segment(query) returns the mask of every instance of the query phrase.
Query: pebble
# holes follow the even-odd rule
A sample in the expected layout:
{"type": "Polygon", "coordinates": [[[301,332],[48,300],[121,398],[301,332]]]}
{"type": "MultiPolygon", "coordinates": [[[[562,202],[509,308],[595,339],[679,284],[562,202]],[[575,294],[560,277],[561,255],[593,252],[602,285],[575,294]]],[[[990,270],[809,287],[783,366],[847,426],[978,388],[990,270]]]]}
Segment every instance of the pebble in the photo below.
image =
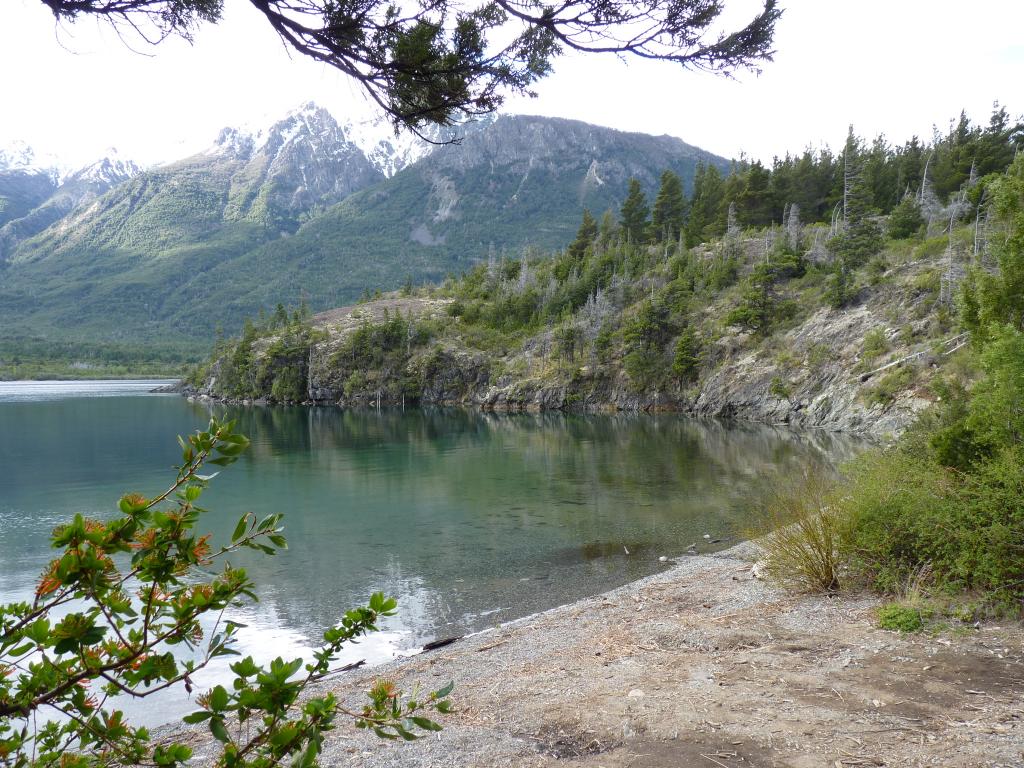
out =
{"type": "Polygon", "coordinates": [[[626,695],[630,698],[642,698],[646,695],[642,690],[638,689],[633,689],[626,695]]]}
{"type": "Polygon", "coordinates": [[[659,562],[667,562],[668,560],[667,556],[661,556],[658,558],[659,562]]]}

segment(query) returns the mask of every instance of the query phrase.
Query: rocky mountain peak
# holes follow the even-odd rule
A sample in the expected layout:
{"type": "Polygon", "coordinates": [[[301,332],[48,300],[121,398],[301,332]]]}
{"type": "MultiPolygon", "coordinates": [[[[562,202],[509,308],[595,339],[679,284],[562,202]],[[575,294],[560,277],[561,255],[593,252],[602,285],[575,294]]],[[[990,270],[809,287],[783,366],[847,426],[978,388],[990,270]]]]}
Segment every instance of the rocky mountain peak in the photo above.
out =
{"type": "Polygon", "coordinates": [[[25,142],[21,141],[15,141],[5,147],[0,147],[0,173],[11,174],[17,173],[44,174],[51,177],[55,183],[60,174],[60,164],[54,156],[39,154],[35,149],[25,142]]]}
{"type": "Polygon", "coordinates": [[[70,174],[64,180],[64,184],[75,182],[84,182],[95,183],[110,188],[137,175],[142,172],[142,168],[133,161],[124,157],[114,148],[109,148],[105,156],[70,174]]]}

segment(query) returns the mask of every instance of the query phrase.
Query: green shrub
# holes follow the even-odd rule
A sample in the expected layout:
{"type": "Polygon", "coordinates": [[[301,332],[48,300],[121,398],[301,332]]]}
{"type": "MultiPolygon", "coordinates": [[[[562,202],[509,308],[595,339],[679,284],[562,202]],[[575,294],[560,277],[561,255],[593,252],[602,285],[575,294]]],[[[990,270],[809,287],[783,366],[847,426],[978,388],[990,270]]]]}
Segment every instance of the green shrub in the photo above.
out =
{"type": "Polygon", "coordinates": [[[881,377],[875,386],[867,388],[863,394],[864,401],[870,407],[876,405],[887,406],[893,402],[899,394],[907,390],[913,383],[916,377],[915,369],[911,366],[905,364],[895,368],[881,377]]]}
{"type": "Polygon", "coordinates": [[[949,242],[948,237],[944,235],[940,235],[926,240],[914,249],[913,256],[914,260],[927,260],[932,259],[943,254],[948,246],[949,242]]]}
{"type": "Polygon", "coordinates": [[[883,328],[874,328],[864,335],[861,353],[861,359],[868,362],[872,361],[884,354],[889,350],[889,344],[887,336],[883,328]]]}
{"type": "Polygon", "coordinates": [[[889,265],[885,258],[880,255],[876,255],[869,260],[866,269],[869,284],[873,286],[879,285],[882,281],[889,265]]]}
{"type": "Polygon", "coordinates": [[[781,377],[777,376],[772,379],[769,388],[769,393],[773,396],[780,399],[788,399],[791,393],[788,384],[781,377]]]}
{"type": "Polygon", "coordinates": [[[832,351],[828,344],[819,343],[815,343],[808,349],[806,361],[808,366],[812,368],[818,368],[830,360],[833,356],[832,351]]]}
{"type": "Polygon", "coordinates": [[[968,474],[942,468],[931,459],[919,436],[912,436],[908,444],[895,449],[871,453],[860,458],[853,466],[843,497],[843,509],[851,523],[849,547],[851,569],[869,585],[884,592],[897,592],[924,567],[930,568],[936,589],[957,593],[978,592],[1000,610],[1019,611],[1024,594],[1024,448],[1007,448],[968,474]]]}
{"type": "Polygon", "coordinates": [[[692,329],[688,327],[683,332],[676,343],[672,366],[672,373],[680,382],[689,383],[696,381],[699,373],[701,346],[701,342],[692,329]]]}
{"type": "Polygon", "coordinates": [[[892,239],[904,239],[918,235],[923,228],[925,223],[920,207],[913,196],[907,195],[892,211],[887,223],[887,234],[892,239]]]}
{"type": "Polygon", "coordinates": [[[918,632],[924,627],[924,621],[921,610],[895,602],[882,605],[878,611],[878,624],[883,629],[902,632],[918,632]]]}

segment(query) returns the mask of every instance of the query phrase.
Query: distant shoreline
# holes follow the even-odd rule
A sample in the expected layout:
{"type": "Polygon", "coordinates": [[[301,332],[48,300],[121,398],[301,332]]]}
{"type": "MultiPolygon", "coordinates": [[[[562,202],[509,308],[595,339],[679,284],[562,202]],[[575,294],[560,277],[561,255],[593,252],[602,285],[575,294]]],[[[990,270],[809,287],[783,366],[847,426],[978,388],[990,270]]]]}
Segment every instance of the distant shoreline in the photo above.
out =
{"type": "Polygon", "coordinates": [[[183,380],[179,377],[151,375],[141,375],[134,375],[64,377],[60,378],[53,377],[41,378],[19,378],[15,379],[0,377],[0,383],[10,384],[23,383],[34,383],[39,384],[51,382],[55,383],[74,382],[116,382],[139,381],[173,381],[179,383],[183,380]]]}

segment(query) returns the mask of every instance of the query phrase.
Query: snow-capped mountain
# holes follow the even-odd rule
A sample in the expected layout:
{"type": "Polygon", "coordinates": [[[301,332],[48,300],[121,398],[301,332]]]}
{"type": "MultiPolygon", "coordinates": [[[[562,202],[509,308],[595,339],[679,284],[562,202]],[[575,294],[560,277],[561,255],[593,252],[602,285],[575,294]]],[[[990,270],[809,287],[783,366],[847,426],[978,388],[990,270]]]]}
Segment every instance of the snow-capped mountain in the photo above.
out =
{"type": "MultiPolygon", "coordinates": [[[[305,298],[314,309],[338,306],[374,289],[439,278],[467,267],[492,249],[557,248],[572,240],[583,206],[593,211],[617,210],[630,177],[652,190],[667,167],[689,184],[699,160],[726,169],[729,164],[675,138],[629,134],[580,122],[513,115],[456,128],[466,140],[457,146],[433,144],[405,134],[396,137],[385,121],[339,121],[316,104],[307,104],[265,125],[224,129],[211,147],[176,162],[142,170],[113,156],[68,175],[58,191],[49,177],[18,172],[0,176],[0,198],[5,197],[4,178],[39,182],[39,202],[8,215],[17,205],[0,212],[0,325],[137,339],[172,335],[210,336],[217,325],[235,329],[260,309],[305,298]]],[[[429,135],[442,142],[453,137],[440,129],[429,135]]]]}
{"type": "Polygon", "coordinates": [[[34,167],[34,151],[30,146],[23,142],[18,141],[5,148],[0,148],[0,172],[10,172],[20,170],[24,170],[34,167]]]}
{"type": "Polygon", "coordinates": [[[207,177],[226,183],[227,204],[219,214],[227,221],[256,221],[285,232],[294,230],[302,217],[315,207],[332,205],[356,191],[384,179],[383,173],[348,136],[345,130],[328,111],[313,103],[307,103],[265,126],[224,128],[212,146],[191,158],[160,168],[156,176],[163,177],[170,173],[205,170],[207,177]]]}
{"type": "Polygon", "coordinates": [[[11,215],[3,216],[4,210],[0,210],[0,265],[7,261],[19,243],[39,233],[77,209],[92,203],[104,194],[140,173],[141,169],[137,164],[120,156],[115,149],[110,149],[106,156],[77,170],[62,175],[55,167],[39,169],[34,165],[39,161],[31,148],[23,144],[5,151],[0,149],[0,157],[6,164],[7,171],[0,170],[0,200],[13,200],[15,204],[10,207],[11,215]],[[11,196],[5,198],[4,190],[11,196]]]}
{"type": "Polygon", "coordinates": [[[87,183],[101,185],[105,185],[109,188],[129,179],[142,172],[142,168],[132,160],[123,157],[116,148],[109,148],[105,156],[84,167],[65,175],[62,181],[62,187],[72,183],[87,183]]]}
{"type": "Polygon", "coordinates": [[[429,126],[422,130],[423,138],[407,130],[396,133],[391,123],[383,118],[360,121],[349,121],[344,124],[344,130],[349,137],[388,178],[436,151],[438,147],[454,140],[458,141],[483,130],[494,123],[495,117],[489,116],[468,121],[452,127],[429,126]]]}
{"type": "Polygon", "coordinates": [[[431,152],[436,146],[405,130],[396,136],[391,124],[382,117],[371,120],[345,122],[343,129],[351,141],[358,146],[383,175],[389,178],[406,167],[414,163],[431,152]]]}
{"type": "Polygon", "coordinates": [[[223,128],[213,145],[202,153],[207,156],[238,159],[247,162],[262,154],[269,159],[270,171],[288,163],[290,152],[305,143],[321,159],[350,155],[357,149],[383,177],[389,177],[429,153],[435,146],[408,132],[396,136],[390,124],[384,119],[338,121],[329,111],[312,102],[307,102],[287,113],[284,117],[261,123],[223,128]]]}
{"type": "Polygon", "coordinates": [[[344,154],[357,148],[383,176],[388,178],[430,154],[441,144],[473,134],[493,123],[494,118],[477,119],[449,128],[431,126],[423,129],[424,139],[408,130],[396,133],[391,123],[383,117],[339,120],[324,108],[312,102],[306,102],[288,113],[283,119],[276,119],[248,125],[224,128],[215,141],[203,154],[249,160],[261,153],[273,155],[272,168],[295,142],[306,142],[322,154],[344,154]]]}

